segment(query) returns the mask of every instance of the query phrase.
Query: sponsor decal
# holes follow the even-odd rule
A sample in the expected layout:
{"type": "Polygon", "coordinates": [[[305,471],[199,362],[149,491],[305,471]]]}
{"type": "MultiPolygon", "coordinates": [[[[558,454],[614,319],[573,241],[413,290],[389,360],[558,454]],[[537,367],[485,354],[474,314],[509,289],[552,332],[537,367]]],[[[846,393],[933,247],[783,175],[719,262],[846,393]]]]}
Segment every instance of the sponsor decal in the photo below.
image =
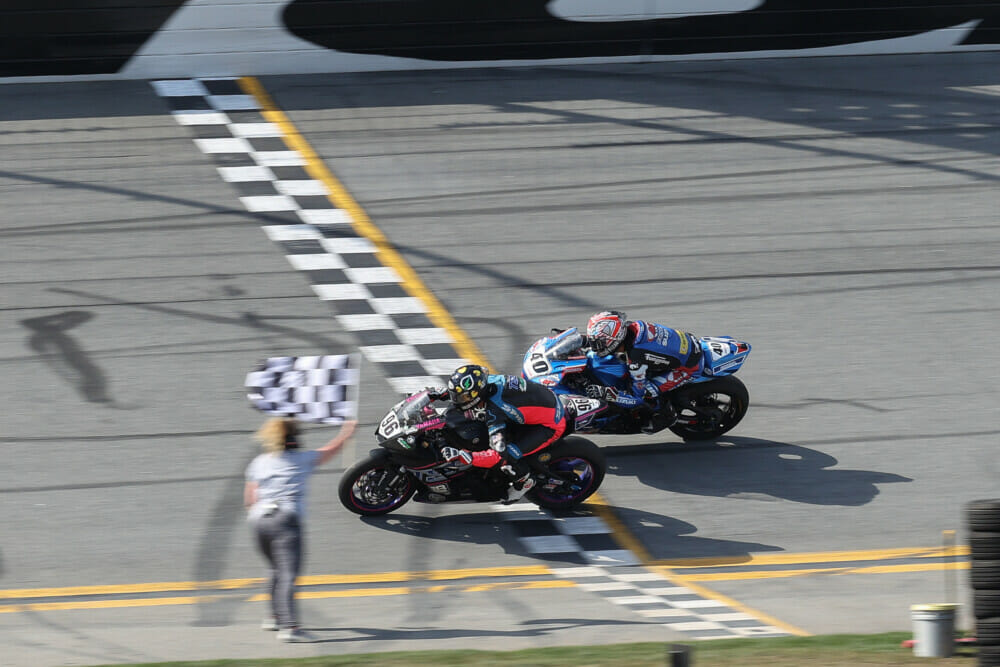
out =
{"type": "Polygon", "coordinates": [[[680,341],[680,346],[679,350],[681,355],[686,355],[688,351],[689,347],[689,335],[686,333],[681,331],[677,331],[680,341]]]}
{"type": "Polygon", "coordinates": [[[670,365],[673,361],[666,357],[659,355],[648,353],[645,354],[645,360],[650,364],[670,365]]]}
{"type": "Polygon", "coordinates": [[[515,376],[507,376],[507,384],[508,388],[516,390],[525,391],[526,389],[526,381],[522,378],[515,376]]]}
{"type": "Polygon", "coordinates": [[[511,406],[506,404],[502,404],[502,409],[507,415],[509,417],[517,423],[522,424],[524,423],[524,419],[520,412],[511,406]]]}

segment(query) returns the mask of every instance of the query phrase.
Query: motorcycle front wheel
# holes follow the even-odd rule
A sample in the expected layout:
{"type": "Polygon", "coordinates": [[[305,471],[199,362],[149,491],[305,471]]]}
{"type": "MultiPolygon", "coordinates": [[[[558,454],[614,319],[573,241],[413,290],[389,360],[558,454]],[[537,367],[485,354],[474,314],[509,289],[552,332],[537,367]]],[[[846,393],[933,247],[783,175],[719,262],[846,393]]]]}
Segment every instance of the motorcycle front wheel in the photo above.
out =
{"type": "Polygon", "coordinates": [[[568,437],[540,454],[537,460],[548,469],[548,478],[538,480],[536,486],[527,495],[528,499],[545,509],[567,509],[579,505],[598,490],[605,476],[607,467],[604,455],[597,446],[588,440],[578,437],[568,437]]]}
{"type": "Polygon", "coordinates": [[[416,490],[416,484],[412,477],[400,469],[398,465],[391,463],[387,452],[379,451],[351,466],[344,474],[339,485],[339,497],[341,502],[348,510],[363,516],[374,516],[386,514],[397,509],[410,500],[416,490]]]}
{"type": "Polygon", "coordinates": [[[749,406],[749,394],[745,385],[736,376],[727,376],[704,382],[690,384],[679,389],[674,401],[678,414],[677,421],[669,427],[672,432],[686,440],[706,440],[715,439],[735,427],[745,415],[749,406]]]}

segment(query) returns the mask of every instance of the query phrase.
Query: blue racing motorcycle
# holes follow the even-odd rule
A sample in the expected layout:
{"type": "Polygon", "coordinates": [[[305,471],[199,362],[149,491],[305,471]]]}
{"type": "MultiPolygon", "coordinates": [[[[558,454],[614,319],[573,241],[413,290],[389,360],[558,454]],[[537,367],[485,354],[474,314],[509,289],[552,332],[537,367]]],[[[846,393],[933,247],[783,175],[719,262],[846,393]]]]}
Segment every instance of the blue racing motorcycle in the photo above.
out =
{"type": "Polygon", "coordinates": [[[615,400],[620,392],[624,392],[629,380],[627,364],[612,355],[602,356],[581,346],[584,340],[576,328],[563,331],[554,330],[552,335],[537,340],[524,355],[522,366],[522,377],[551,388],[575,417],[575,428],[578,433],[614,434],[653,433],[667,428],[685,440],[707,440],[717,438],[737,425],[746,414],[749,404],[749,394],[745,384],[733,375],[744,363],[751,349],[748,343],[726,336],[699,338],[705,355],[701,376],[659,397],[657,401],[627,408],[615,400]]]}

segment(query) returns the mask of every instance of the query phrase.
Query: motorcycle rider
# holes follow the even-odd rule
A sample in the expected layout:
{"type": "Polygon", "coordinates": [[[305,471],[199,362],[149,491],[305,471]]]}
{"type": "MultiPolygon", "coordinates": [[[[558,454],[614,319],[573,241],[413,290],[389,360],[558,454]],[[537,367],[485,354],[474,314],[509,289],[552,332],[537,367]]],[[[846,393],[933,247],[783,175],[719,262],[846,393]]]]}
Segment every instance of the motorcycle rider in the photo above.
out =
{"type": "Polygon", "coordinates": [[[649,420],[641,429],[650,434],[672,424],[677,417],[670,401],[660,400],[661,395],[690,381],[700,374],[703,366],[703,351],[699,340],[691,334],[659,324],[638,320],[630,321],[622,311],[608,310],[594,314],[588,321],[584,341],[598,356],[615,355],[628,364],[629,380],[626,389],[632,396],[620,397],[619,392],[595,385],[588,387],[588,395],[629,406],[637,399],[643,400],[652,408],[649,420]]]}
{"type": "Polygon", "coordinates": [[[552,391],[542,385],[528,382],[521,377],[489,373],[485,367],[467,363],[457,368],[448,380],[447,390],[442,387],[428,390],[434,398],[447,398],[469,418],[485,422],[490,432],[491,447],[478,452],[448,447],[441,450],[447,461],[459,459],[476,467],[491,468],[498,466],[511,482],[507,492],[507,503],[516,502],[535,486],[528,465],[520,459],[566,436],[569,425],[562,403],[552,391]]]}

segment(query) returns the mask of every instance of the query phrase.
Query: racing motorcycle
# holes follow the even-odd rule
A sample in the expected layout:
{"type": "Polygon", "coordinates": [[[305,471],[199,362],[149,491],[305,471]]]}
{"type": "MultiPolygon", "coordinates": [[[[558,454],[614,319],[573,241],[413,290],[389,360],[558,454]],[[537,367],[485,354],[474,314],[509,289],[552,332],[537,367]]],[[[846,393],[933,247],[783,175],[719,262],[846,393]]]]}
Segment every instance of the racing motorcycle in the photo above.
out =
{"type": "MultiPolygon", "coordinates": [[[[412,499],[418,502],[497,502],[505,499],[509,481],[499,466],[489,469],[477,468],[459,458],[447,460],[443,450],[449,447],[474,451],[491,447],[502,452],[504,444],[498,433],[491,436],[486,423],[468,418],[454,406],[436,406],[426,390],[411,395],[394,405],[380,422],[375,432],[379,446],[345,472],[339,486],[339,498],[346,509],[363,516],[381,515],[394,511],[412,499]]],[[[579,505],[599,488],[607,469],[603,454],[595,444],[583,438],[571,436],[524,457],[536,484],[525,497],[545,509],[565,509],[579,505]]]]}
{"type": "Polygon", "coordinates": [[[704,337],[699,338],[704,354],[702,374],[678,388],[660,396],[656,404],[629,410],[619,406],[614,399],[628,380],[628,366],[613,355],[601,356],[582,347],[583,337],[574,329],[554,330],[552,335],[537,340],[524,355],[521,374],[527,380],[545,385],[555,392],[575,416],[575,432],[595,434],[626,434],[656,432],[667,428],[685,440],[707,440],[717,438],[737,425],[746,414],[749,404],[749,394],[745,385],[733,375],[744,363],[751,349],[749,344],[728,336],[704,337]],[[664,419],[654,419],[652,430],[641,431],[649,419],[650,408],[664,419]]]}

